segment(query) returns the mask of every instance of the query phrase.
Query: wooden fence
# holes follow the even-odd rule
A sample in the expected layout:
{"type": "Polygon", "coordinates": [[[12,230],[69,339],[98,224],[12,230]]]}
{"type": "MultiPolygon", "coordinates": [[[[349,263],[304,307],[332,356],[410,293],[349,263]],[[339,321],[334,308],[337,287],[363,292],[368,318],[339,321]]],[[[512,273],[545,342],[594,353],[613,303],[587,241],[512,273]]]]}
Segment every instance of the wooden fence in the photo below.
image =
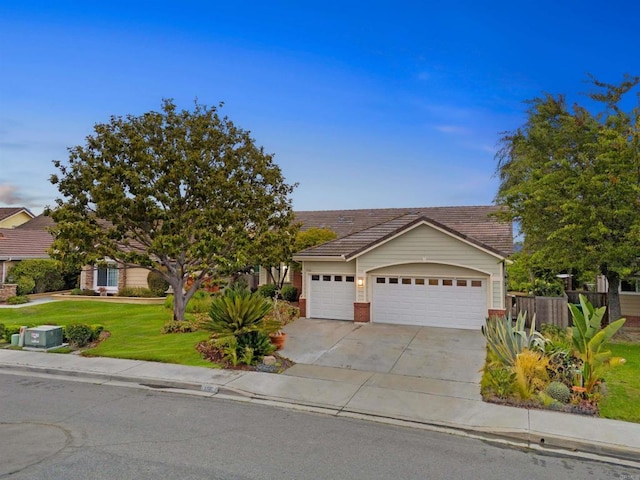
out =
{"type": "Polygon", "coordinates": [[[513,307],[512,314],[514,318],[521,312],[527,312],[527,326],[529,326],[531,319],[535,315],[537,327],[543,324],[552,324],[562,328],[567,328],[570,324],[570,318],[567,299],[563,297],[519,296],[514,296],[512,302],[513,307]]]}
{"type": "Polygon", "coordinates": [[[567,291],[565,297],[515,296],[510,296],[512,308],[512,314],[514,318],[521,312],[527,312],[527,326],[530,325],[530,320],[535,314],[537,326],[544,324],[552,324],[562,328],[572,325],[571,317],[568,307],[568,303],[579,304],[579,294],[583,294],[592,304],[596,308],[603,306],[607,306],[607,297],[606,293],[602,293],[581,291],[567,291]]]}
{"type": "Polygon", "coordinates": [[[566,294],[570,303],[579,304],[579,294],[583,294],[596,309],[603,306],[608,306],[607,294],[603,293],[584,291],[566,291],[566,294]]]}

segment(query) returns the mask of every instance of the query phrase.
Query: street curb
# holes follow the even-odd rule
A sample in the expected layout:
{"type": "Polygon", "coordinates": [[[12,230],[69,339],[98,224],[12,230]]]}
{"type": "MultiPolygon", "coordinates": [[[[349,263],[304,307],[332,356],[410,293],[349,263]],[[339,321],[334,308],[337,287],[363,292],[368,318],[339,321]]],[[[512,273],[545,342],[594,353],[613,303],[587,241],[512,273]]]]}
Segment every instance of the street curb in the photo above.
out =
{"type": "Polygon", "coordinates": [[[104,381],[105,382],[120,382],[137,384],[143,386],[153,389],[175,389],[216,394],[220,391],[230,395],[249,397],[253,395],[251,393],[236,389],[209,383],[190,382],[160,379],[153,377],[130,376],[119,374],[108,374],[95,372],[79,371],[46,367],[39,367],[23,365],[12,365],[0,364],[0,372],[7,370],[28,372],[49,375],[55,375],[79,378],[86,378],[104,381]]]}
{"type": "Polygon", "coordinates": [[[623,449],[545,434],[540,432],[478,429],[432,422],[424,422],[368,413],[364,413],[335,406],[303,403],[280,397],[271,397],[215,384],[169,380],[147,377],[132,376],[23,365],[14,365],[0,364],[0,372],[5,371],[20,372],[92,379],[108,382],[118,382],[134,384],[151,389],[177,393],[202,395],[224,399],[266,405],[334,416],[358,419],[393,425],[451,434],[493,443],[531,450],[541,453],[598,461],[640,469],[640,449],[623,449]]]}

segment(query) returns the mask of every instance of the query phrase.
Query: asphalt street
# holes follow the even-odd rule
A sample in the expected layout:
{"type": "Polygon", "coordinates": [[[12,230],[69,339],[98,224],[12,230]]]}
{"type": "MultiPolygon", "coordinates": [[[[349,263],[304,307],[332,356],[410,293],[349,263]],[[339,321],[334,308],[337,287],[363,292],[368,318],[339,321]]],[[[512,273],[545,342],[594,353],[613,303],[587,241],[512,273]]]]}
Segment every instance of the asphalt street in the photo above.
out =
{"type": "Polygon", "coordinates": [[[482,441],[422,430],[240,402],[136,388],[123,385],[102,385],[35,376],[0,374],[0,478],[23,479],[259,479],[537,479],[605,479],[640,480],[640,471],[614,465],[534,453],[501,447],[482,441]]]}

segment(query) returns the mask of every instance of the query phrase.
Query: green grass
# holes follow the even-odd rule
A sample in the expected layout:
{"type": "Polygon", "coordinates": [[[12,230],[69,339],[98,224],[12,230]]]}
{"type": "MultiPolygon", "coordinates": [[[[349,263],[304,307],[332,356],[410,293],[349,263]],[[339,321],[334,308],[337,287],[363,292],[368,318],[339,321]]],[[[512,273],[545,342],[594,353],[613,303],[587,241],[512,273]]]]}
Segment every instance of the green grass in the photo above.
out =
{"type": "Polygon", "coordinates": [[[626,364],[609,370],[605,375],[606,384],[608,393],[600,403],[600,413],[602,417],[640,423],[640,344],[622,343],[609,345],[613,355],[621,357],[626,359],[626,364]]]}
{"type": "Polygon", "coordinates": [[[86,301],[60,301],[16,309],[0,309],[0,323],[9,324],[48,324],[65,325],[74,323],[101,324],[112,335],[96,347],[85,351],[85,355],[143,360],[186,365],[215,367],[211,363],[201,358],[200,354],[194,348],[197,343],[208,338],[210,333],[202,332],[175,334],[164,334],[160,332],[163,325],[172,318],[172,312],[160,305],[115,304],[86,301]]]}

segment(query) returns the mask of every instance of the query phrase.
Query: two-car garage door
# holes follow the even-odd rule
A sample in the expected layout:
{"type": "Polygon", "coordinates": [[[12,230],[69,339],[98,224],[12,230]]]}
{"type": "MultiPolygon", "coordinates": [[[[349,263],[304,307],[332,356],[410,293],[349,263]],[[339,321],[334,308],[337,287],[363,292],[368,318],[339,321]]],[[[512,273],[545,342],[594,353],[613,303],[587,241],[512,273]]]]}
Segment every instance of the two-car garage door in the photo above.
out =
{"type": "Polygon", "coordinates": [[[472,329],[478,329],[483,325],[487,311],[487,300],[486,279],[442,278],[407,277],[397,276],[380,276],[372,278],[372,322],[472,329]]]}

